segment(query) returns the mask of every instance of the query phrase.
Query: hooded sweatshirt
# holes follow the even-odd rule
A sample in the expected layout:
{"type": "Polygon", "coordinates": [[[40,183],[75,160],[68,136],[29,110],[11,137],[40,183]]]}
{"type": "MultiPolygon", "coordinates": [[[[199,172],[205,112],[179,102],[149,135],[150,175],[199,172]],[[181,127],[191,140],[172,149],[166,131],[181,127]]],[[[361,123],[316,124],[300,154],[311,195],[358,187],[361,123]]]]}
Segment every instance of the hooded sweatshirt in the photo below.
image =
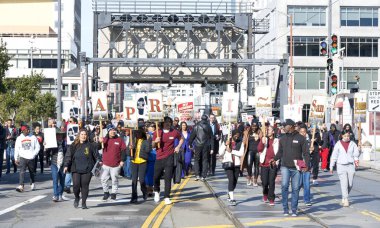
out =
{"type": "Polygon", "coordinates": [[[26,135],[22,134],[21,135],[17,137],[15,145],[15,159],[19,160],[17,158],[21,157],[25,159],[34,159],[37,154],[39,153],[40,147],[39,143],[37,139],[34,135],[30,135],[24,136],[26,135]]]}

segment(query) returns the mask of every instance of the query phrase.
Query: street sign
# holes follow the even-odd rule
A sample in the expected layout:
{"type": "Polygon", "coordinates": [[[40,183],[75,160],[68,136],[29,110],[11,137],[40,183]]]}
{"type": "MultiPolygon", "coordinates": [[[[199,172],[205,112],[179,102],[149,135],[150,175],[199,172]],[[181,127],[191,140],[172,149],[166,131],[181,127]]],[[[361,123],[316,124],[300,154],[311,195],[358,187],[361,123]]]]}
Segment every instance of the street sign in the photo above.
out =
{"type": "Polygon", "coordinates": [[[368,111],[371,112],[380,112],[380,90],[370,90],[368,93],[368,111]]]}

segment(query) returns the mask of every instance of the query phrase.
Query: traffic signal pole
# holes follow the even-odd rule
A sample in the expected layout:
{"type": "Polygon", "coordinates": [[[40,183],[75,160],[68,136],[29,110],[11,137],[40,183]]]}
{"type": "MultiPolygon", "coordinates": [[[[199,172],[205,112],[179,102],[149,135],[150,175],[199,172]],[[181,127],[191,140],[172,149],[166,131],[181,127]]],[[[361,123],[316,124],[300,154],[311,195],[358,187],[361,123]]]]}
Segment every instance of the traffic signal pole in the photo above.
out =
{"type": "MultiPolygon", "coordinates": [[[[332,104],[331,103],[331,99],[330,78],[332,74],[332,69],[328,69],[328,73],[326,79],[327,92],[328,102],[326,113],[325,122],[327,123],[331,123],[331,108],[332,104]]],[[[328,52],[328,58],[332,58],[331,49],[332,39],[331,41],[332,29],[332,0],[329,0],[328,7],[328,49],[327,54],[328,52]]]]}

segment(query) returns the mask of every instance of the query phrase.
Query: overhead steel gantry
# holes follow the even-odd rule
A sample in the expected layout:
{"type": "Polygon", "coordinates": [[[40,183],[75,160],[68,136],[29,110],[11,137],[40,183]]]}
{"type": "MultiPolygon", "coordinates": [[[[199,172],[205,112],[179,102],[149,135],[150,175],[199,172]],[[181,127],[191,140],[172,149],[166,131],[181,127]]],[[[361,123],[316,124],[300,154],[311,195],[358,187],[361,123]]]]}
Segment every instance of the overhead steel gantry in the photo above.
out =
{"type": "Polygon", "coordinates": [[[97,79],[101,78],[105,81],[114,82],[139,83],[203,83],[206,79],[208,83],[220,83],[237,84],[239,80],[239,74],[246,72],[248,84],[247,93],[252,96],[255,78],[252,72],[254,65],[281,65],[281,74],[287,77],[287,57],[280,59],[252,59],[253,47],[252,38],[254,34],[264,34],[269,32],[269,21],[265,19],[252,19],[253,6],[251,2],[222,1],[202,0],[193,1],[185,0],[181,1],[167,0],[162,1],[154,0],[147,1],[127,0],[93,0],[94,22],[94,34],[93,57],[88,59],[83,52],[81,58],[83,67],[93,62],[93,77],[97,79]]]}

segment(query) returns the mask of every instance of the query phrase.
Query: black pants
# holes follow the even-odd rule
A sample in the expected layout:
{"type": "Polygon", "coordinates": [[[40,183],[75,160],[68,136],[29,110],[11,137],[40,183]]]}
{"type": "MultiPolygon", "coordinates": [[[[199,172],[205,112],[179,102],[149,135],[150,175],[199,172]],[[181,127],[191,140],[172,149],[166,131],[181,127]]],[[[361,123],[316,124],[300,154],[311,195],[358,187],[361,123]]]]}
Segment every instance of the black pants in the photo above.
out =
{"type": "Polygon", "coordinates": [[[248,156],[247,158],[248,168],[247,166],[248,177],[252,177],[252,170],[254,166],[254,170],[253,175],[255,179],[257,179],[259,174],[259,164],[260,156],[258,152],[256,151],[248,151],[247,156],[248,156]]]}
{"type": "Polygon", "coordinates": [[[147,193],[147,188],[145,182],[145,176],[147,167],[147,163],[146,162],[141,164],[136,164],[132,162],[131,163],[132,181],[132,199],[136,199],[138,198],[137,189],[138,179],[140,183],[140,188],[144,197],[147,193]]]}
{"type": "Polygon", "coordinates": [[[22,157],[20,157],[20,164],[21,170],[20,168],[19,183],[20,185],[24,186],[24,178],[26,170],[26,168],[28,168],[30,176],[30,182],[31,184],[35,182],[35,176],[34,169],[35,171],[34,164],[35,164],[34,159],[26,159],[22,157]]]}
{"type": "Polygon", "coordinates": [[[275,198],[275,181],[277,173],[277,169],[275,166],[273,169],[269,167],[261,167],[261,176],[263,191],[263,195],[267,195],[269,200],[274,200],[275,198]]]}
{"type": "Polygon", "coordinates": [[[226,170],[226,172],[228,180],[228,191],[230,192],[234,191],[234,190],[236,187],[239,175],[240,169],[239,165],[233,168],[235,169],[232,169],[226,170]]]}
{"type": "Polygon", "coordinates": [[[208,163],[209,168],[209,172],[212,176],[213,175],[215,174],[216,166],[216,157],[219,151],[219,141],[215,140],[214,143],[214,147],[210,149],[214,150],[213,151],[213,154],[210,154],[210,152],[208,158],[209,164],[208,163]]]}
{"type": "Polygon", "coordinates": [[[165,190],[164,197],[169,199],[170,195],[171,187],[171,183],[173,175],[174,163],[174,155],[170,155],[169,157],[155,161],[154,172],[154,191],[156,192],[160,192],[160,179],[162,175],[163,170],[164,172],[165,190]]]}
{"type": "Polygon", "coordinates": [[[208,167],[208,159],[210,152],[210,146],[208,145],[204,145],[206,146],[197,146],[193,149],[195,149],[194,158],[194,167],[195,175],[198,176],[205,178],[207,177],[208,167]]]}
{"type": "Polygon", "coordinates": [[[317,180],[318,179],[319,165],[320,160],[320,156],[318,151],[314,151],[311,155],[311,160],[312,170],[313,180],[317,180]]]}
{"type": "Polygon", "coordinates": [[[92,174],[90,173],[86,173],[82,174],[78,173],[72,173],[73,185],[73,191],[76,199],[78,199],[80,198],[79,194],[81,193],[82,199],[82,203],[86,203],[87,198],[89,193],[89,186],[92,176],[92,174]]]}
{"type": "Polygon", "coordinates": [[[37,168],[38,162],[39,160],[40,165],[41,173],[43,173],[44,167],[44,151],[42,150],[40,150],[38,154],[35,158],[35,173],[37,172],[37,168]]]}

